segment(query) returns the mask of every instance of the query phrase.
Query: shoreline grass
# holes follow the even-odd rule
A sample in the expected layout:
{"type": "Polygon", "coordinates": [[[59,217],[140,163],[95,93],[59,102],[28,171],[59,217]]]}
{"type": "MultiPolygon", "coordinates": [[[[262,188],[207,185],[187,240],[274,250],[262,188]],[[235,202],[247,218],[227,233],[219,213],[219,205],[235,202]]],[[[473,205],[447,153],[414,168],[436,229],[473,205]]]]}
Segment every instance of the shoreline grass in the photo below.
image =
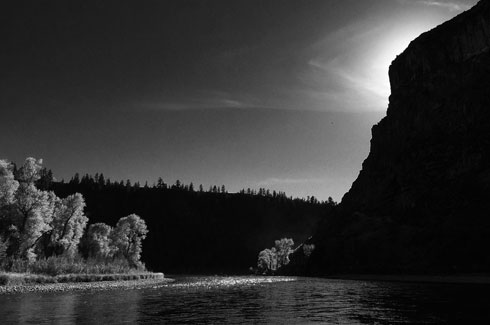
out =
{"type": "Polygon", "coordinates": [[[7,272],[0,272],[0,286],[17,286],[37,284],[75,283],[84,282],[120,281],[141,280],[146,280],[150,279],[155,280],[161,280],[165,278],[163,273],[142,272],[126,273],[104,274],[62,274],[53,276],[44,274],[21,273],[7,272]]]}

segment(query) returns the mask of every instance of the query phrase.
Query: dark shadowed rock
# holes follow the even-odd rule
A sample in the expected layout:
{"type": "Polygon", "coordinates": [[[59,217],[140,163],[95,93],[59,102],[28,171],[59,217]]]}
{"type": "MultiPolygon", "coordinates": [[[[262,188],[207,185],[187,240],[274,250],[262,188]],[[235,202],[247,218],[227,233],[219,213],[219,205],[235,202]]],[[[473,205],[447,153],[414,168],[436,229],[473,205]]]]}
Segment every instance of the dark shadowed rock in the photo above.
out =
{"type": "Polygon", "coordinates": [[[312,258],[310,271],[324,273],[328,271],[374,271],[378,272],[409,271],[478,271],[490,269],[490,255],[487,250],[490,245],[490,1],[483,0],[470,10],[418,37],[392,64],[389,72],[392,92],[386,117],[373,127],[370,154],[364,162],[359,176],[343,199],[338,216],[326,222],[315,237],[319,247],[312,258]]]}

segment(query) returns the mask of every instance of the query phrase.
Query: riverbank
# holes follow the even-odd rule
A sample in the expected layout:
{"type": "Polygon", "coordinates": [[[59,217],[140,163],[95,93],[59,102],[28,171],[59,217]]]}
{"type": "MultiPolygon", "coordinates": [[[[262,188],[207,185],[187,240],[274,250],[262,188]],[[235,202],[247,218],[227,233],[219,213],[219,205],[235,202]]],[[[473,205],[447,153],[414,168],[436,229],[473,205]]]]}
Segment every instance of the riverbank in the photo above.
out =
{"type": "Polygon", "coordinates": [[[481,284],[490,285],[490,274],[472,274],[450,275],[388,275],[366,274],[346,274],[344,275],[339,275],[325,276],[325,278],[332,279],[354,280],[365,281],[401,282],[416,283],[434,283],[457,284],[481,284]]]}
{"type": "Polygon", "coordinates": [[[34,274],[10,273],[0,273],[0,294],[5,293],[32,292],[50,292],[74,290],[98,290],[120,288],[133,288],[145,286],[150,286],[172,281],[174,280],[165,278],[163,273],[156,273],[144,272],[146,273],[122,274],[67,274],[55,276],[51,276],[34,274]]]}

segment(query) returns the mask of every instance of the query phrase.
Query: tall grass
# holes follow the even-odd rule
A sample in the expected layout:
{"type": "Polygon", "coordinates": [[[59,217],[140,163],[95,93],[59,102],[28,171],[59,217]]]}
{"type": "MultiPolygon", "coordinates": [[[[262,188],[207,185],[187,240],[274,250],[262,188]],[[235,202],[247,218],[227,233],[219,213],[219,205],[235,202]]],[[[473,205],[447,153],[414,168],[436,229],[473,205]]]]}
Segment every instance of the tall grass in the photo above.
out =
{"type": "Polygon", "coordinates": [[[65,274],[54,276],[40,274],[18,273],[0,273],[0,285],[9,286],[23,285],[36,284],[57,283],[80,282],[112,281],[126,281],[131,280],[154,279],[163,279],[164,275],[161,273],[153,273],[145,272],[143,273],[117,274],[65,274]]]}
{"type": "Polygon", "coordinates": [[[29,262],[21,259],[15,259],[11,261],[10,266],[5,270],[9,272],[20,273],[43,274],[45,275],[54,276],[66,274],[130,274],[146,272],[145,266],[142,264],[137,267],[132,267],[126,259],[85,259],[77,257],[53,256],[46,258],[37,260],[33,262],[29,262]]]}
{"type": "Polygon", "coordinates": [[[161,273],[153,273],[146,271],[144,264],[141,264],[137,267],[131,266],[126,259],[84,259],[79,257],[54,256],[32,262],[22,259],[11,259],[3,266],[3,273],[0,269],[0,285],[20,285],[50,283],[83,282],[108,281],[137,280],[146,279],[161,279],[165,276],[161,273]]]}

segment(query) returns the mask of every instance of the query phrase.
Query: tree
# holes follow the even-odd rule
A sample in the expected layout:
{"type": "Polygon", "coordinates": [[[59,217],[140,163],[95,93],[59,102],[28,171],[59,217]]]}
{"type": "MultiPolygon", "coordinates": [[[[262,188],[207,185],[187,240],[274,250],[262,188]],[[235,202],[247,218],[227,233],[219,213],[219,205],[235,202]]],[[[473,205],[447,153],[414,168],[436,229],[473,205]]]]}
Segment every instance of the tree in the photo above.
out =
{"type": "MultiPolygon", "coordinates": [[[[82,195],[77,193],[60,200],[53,192],[41,190],[35,186],[49,188],[53,179],[52,172],[42,167],[42,160],[27,158],[24,163],[19,169],[5,160],[0,160],[0,265],[8,257],[21,258],[32,263],[38,256],[43,257],[64,254],[71,256],[77,253],[89,219],[84,214],[85,201],[82,195]]],[[[144,220],[134,214],[119,220],[115,230],[104,224],[96,224],[91,226],[84,242],[85,248],[89,245],[90,256],[105,258],[113,256],[117,251],[134,266],[141,266],[140,259],[142,242],[148,231],[144,220]]],[[[90,187],[96,187],[111,185],[110,180],[104,178],[103,174],[97,174],[94,180],[90,175],[85,175],[81,182],[77,173],[70,183],[90,187]]],[[[126,187],[132,186],[128,179],[126,187]]],[[[135,187],[141,186],[136,182],[135,187]]],[[[122,188],[125,183],[121,182],[122,188]]]]}
{"type": "Polygon", "coordinates": [[[313,244],[304,244],[303,247],[303,252],[306,257],[310,257],[315,248],[315,245],[313,244]]]}
{"type": "Polygon", "coordinates": [[[75,185],[81,184],[80,183],[80,178],[79,173],[75,173],[74,177],[71,179],[69,183],[75,185]]]}
{"type": "Polygon", "coordinates": [[[119,219],[113,232],[112,239],[117,249],[117,253],[125,258],[134,266],[140,265],[140,260],[142,248],[142,241],[145,239],[148,232],[145,221],[136,214],[132,214],[128,216],[119,219]]]}
{"type": "Polygon", "coordinates": [[[14,195],[17,190],[19,186],[19,182],[14,179],[13,166],[5,160],[0,160],[0,209],[8,205],[12,204],[14,199],[14,195]]]}
{"type": "Polygon", "coordinates": [[[18,173],[18,177],[19,182],[29,184],[35,184],[33,183],[41,178],[40,172],[42,168],[42,159],[37,160],[34,158],[30,157],[25,160],[25,161],[22,167],[19,169],[18,173]]]}
{"type": "Polygon", "coordinates": [[[54,249],[55,254],[59,255],[65,253],[71,256],[77,252],[78,245],[86,227],[88,220],[84,213],[84,209],[86,205],[83,196],[77,192],[60,201],[56,209],[50,238],[51,244],[54,249]]]}
{"type": "Polygon", "coordinates": [[[259,270],[262,274],[274,273],[275,271],[289,263],[289,254],[293,252],[292,247],[294,246],[294,242],[292,239],[284,238],[275,241],[275,247],[269,249],[265,249],[259,253],[257,265],[259,270]]]}
{"type": "Polygon", "coordinates": [[[32,186],[25,188],[21,187],[18,192],[17,207],[17,213],[14,217],[14,225],[18,232],[19,243],[18,244],[18,253],[21,257],[25,257],[30,261],[34,260],[37,256],[36,249],[41,238],[52,229],[52,224],[55,208],[59,198],[52,192],[41,191],[32,186]]]}
{"type": "Polygon", "coordinates": [[[157,183],[157,188],[164,189],[167,187],[162,178],[160,177],[159,176],[157,183]]]}
{"type": "Polygon", "coordinates": [[[173,188],[180,189],[181,189],[182,185],[181,181],[177,179],[173,187],[173,188]]]}
{"type": "Polygon", "coordinates": [[[111,244],[111,234],[113,230],[110,226],[103,223],[96,223],[89,226],[88,228],[86,237],[84,241],[85,246],[87,249],[87,255],[91,257],[100,258],[106,258],[112,255],[114,250],[111,244]]]}
{"type": "Polygon", "coordinates": [[[102,172],[96,180],[98,182],[99,186],[104,186],[106,181],[105,182],[105,178],[102,172]]]}
{"type": "Polygon", "coordinates": [[[15,194],[15,198],[13,208],[10,213],[12,235],[16,240],[16,248],[17,254],[30,260],[36,259],[35,247],[43,235],[51,230],[51,224],[56,203],[59,200],[53,192],[40,191],[35,186],[35,182],[40,178],[39,173],[41,169],[42,160],[37,161],[33,158],[27,158],[18,173],[19,186],[15,194]]]}
{"type": "Polygon", "coordinates": [[[294,246],[294,242],[292,239],[288,238],[283,238],[275,241],[275,246],[277,254],[277,260],[278,268],[282,266],[287,265],[289,262],[289,254],[293,252],[292,247],[294,246]]]}
{"type": "Polygon", "coordinates": [[[276,250],[277,249],[274,248],[270,249],[265,249],[259,253],[258,259],[257,266],[259,270],[262,274],[273,273],[277,268],[277,257],[276,250]]]}
{"type": "Polygon", "coordinates": [[[36,186],[40,189],[44,190],[48,190],[51,189],[52,184],[54,181],[54,179],[52,171],[45,168],[40,169],[39,177],[40,176],[38,181],[36,182],[36,186]]]}

